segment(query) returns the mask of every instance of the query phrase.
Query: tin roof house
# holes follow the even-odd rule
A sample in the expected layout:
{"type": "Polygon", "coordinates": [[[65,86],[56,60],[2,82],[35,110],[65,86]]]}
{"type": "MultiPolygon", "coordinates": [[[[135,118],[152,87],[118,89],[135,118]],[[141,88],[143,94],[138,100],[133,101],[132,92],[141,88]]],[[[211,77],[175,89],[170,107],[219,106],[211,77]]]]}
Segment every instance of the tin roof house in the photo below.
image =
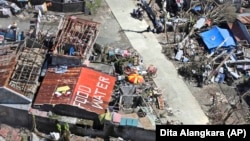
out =
{"type": "Polygon", "coordinates": [[[35,99],[34,100],[33,107],[38,110],[48,112],[50,111],[58,115],[80,118],[81,119],[96,120],[98,123],[98,116],[104,113],[108,109],[116,79],[116,78],[106,73],[102,72],[96,70],[91,68],[78,66],[79,67],[73,67],[55,68],[53,67],[48,69],[35,99]]]}
{"type": "Polygon", "coordinates": [[[10,105],[15,104],[15,105],[20,104],[30,105],[35,95],[40,84],[39,80],[41,71],[41,66],[43,65],[47,51],[47,48],[40,44],[34,41],[27,39],[27,40],[23,41],[25,42],[17,47],[15,46],[6,46],[0,49],[0,93],[1,98],[0,100],[0,104],[10,105]]]}
{"type": "Polygon", "coordinates": [[[18,45],[14,44],[15,45],[6,45],[0,48],[0,108],[0,112],[5,114],[1,114],[0,123],[3,123],[15,126],[27,127],[30,128],[31,122],[31,116],[29,113],[32,103],[33,99],[36,94],[41,82],[41,77],[42,67],[46,58],[47,51],[47,47],[44,46],[38,42],[27,38],[18,45]]]}

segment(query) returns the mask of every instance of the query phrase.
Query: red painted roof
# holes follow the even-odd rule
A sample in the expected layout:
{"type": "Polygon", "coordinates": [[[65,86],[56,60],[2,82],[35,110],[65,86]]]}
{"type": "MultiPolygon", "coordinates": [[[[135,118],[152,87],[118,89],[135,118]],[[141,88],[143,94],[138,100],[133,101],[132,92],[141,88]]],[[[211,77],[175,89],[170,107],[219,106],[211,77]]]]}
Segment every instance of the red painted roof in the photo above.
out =
{"type": "Polygon", "coordinates": [[[104,113],[106,108],[107,108],[111,98],[112,93],[116,78],[105,73],[100,72],[90,68],[84,67],[73,67],[67,69],[67,72],[59,74],[52,71],[48,70],[42,83],[40,89],[34,102],[34,105],[38,105],[49,104],[53,105],[56,104],[65,104],[69,105],[76,106],[83,109],[100,114],[104,113]],[[55,93],[59,87],[63,86],[69,87],[66,93],[69,92],[72,93],[68,96],[63,94],[58,97],[55,93]]]}

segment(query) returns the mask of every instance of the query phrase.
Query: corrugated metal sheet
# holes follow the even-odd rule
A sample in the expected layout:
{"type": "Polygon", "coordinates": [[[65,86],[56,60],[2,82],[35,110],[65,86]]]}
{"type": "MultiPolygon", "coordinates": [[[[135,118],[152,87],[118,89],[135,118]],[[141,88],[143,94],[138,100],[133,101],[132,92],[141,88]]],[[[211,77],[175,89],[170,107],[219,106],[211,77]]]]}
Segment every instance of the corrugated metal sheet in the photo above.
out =
{"type": "Polygon", "coordinates": [[[250,42],[250,36],[248,31],[245,25],[243,24],[239,21],[235,21],[234,23],[229,23],[228,25],[234,36],[237,41],[239,41],[246,40],[249,44],[250,42]]]}
{"type": "Polygon", "coordinates": [[[82,67],[72,67],[67,69],[66,73],[59,73],[61,74],[56,73],[50,68],[46,74],[36,98],[34,102],[34,106],[39,105],[47,104],[51,105],[58,104],[65,104],[78,107],[95,113],[100,114],[104,113],[106,108],[107,108],[111,97],[116,78],[105,73],[100,72],[90,68],[82,67]],[[64,92],[60,92],[63,95],[59,96],[56,93],[59,87],[65,87],[69,87],[69,90],[63,94],[62,93],[64,92]],[[65,93],[70,92],[70,96],[65,93]]]}
{"type": "Polygon", "coordinates": [[[243,23],[244,24],[250,24],[250,13],[242,13],[244,14],[239,14],[237,17],[237,19],[243,23]]]}
{"type": "MultiPolygon", "coordinates": [[[[12,94],[16,94],[22,96],[26,96],[22,98],[34,99],[33,98],[33,97],[36,92],[39,85],[39,78],[41,70],[41,68],[45,59],[45,57],[47,50],[43,45],[29,46],[26,43],[27,39],[22,45],[16,46],[8,46],[1,48],[0,49],[0,87],[2,87],[0,94],[4,94],[5,92],[3,91],[9,91],[11,95],[12,94]]],[[[9,99],[8,102],[11,103],[17,103],[23,100],[17,100],[19,99],[13,97],[13,99],[9,99]]]]}
{"type": "Polygon", "coordinates": [[[15,68],[11,77],[8,85],[16,90],[22,91],[21,92],[21,94],[31,99],[33,99],[34,94],[37,92],[37,88],[39,87],[39,79],[41,71],[41,69],[45,59],[47,49],[40,47],[41,48],[33,47],[27,47],[23,46],[23,47],[19,49],[19,51],[17,55],[17,62],[15,68]]]}
{"type": "Polygon", "coordinates": [[[9,47],[2,47],[4,48],[0,48],[0,79],[1,77],[0,81],[0,85],[1,87],[5,86],[8,82],[11,74],[12,73],[16,63],[15,58],[16,60],[16,55],[15,50],[11,50],[11,48],[9,47]]]}

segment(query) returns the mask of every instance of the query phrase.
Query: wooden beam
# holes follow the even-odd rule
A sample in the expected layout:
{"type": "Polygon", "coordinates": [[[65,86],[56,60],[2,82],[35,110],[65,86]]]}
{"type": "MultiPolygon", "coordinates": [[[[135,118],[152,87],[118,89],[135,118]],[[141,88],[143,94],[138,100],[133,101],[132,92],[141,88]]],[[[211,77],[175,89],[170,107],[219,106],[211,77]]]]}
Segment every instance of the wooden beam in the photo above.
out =
{"type": "Polygon", "coordinates": [[[238,60],[236,61],[226,61],[227,64],[250,64],[250,60],[238,60]]]}
{"type": "Polygon", "coordinates": [[[213,70],[208,76],[206,82],[206,84],[208,80],[209,81],[220,68],[228,59],[236,50],[237,49],[233,49],[225,58],[216,68],[216,69],[213,70]]]}

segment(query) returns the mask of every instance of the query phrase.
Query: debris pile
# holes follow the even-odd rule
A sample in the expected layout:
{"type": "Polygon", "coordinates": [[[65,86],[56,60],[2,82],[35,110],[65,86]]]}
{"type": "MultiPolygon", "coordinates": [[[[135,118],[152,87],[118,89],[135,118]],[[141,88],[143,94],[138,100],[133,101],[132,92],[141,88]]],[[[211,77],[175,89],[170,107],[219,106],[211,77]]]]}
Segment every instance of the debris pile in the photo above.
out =
{"type": "MultiPolygon", "coordinates": [[[[195,83],[197,87],[203,88],[204,85],[219,86],[213,84],[222,84],[229,87],[240,87],[238,83],[243,81],[247,83],[249,79],[249,48],[250,38],[248,24],[249,26],[249,13],[246,12],[249,5],[246,1],[242,3],[238,1],[220,1],[216,0],[204,1],[199,0],[195,1],[185,0],[164,0],[160,1],[154,0],[142,0],[137,4],[148,14],[149,20],[144,18],[151,25],[152,33],[160,33],[155,35],[159,39],[162,46],[162,53],[172,60],[177,69],[180,76],[187,81],[191,83],[195,83]]],[[[239,89],[247,89],[236,94],[240,95],[244,95],[245,102],[248,103],[249,99],[246,98],[249,92],[248,88],[244,87],[239,89]]],[[[227,104],[232,107],[229,103],[219,105],[224,108],[227,104]]]]}
{"type": "Polygon", "coordinates": [[[165,34],[167,42],[167,44],[163,45],[163,52],[168,57],[178,62],[178,72],[187,80],[197,81],[197,86],[201,87],[205,84],[214,83],[225,83],[229,85],[233,85],[235,81],[239,80],[241,78],[246,78],[249,70],[249,56],[248,58],[249,43],[248,39],[249,35],[242,36],[242,34],[247,32],[247,28],[242,28],[244,24],[247,25],[246,21],[242,21],[249,15],[245,14],[237,14],[238,3],[226,2],[221,3],[215,0],[213,1],[192,1],[192,2],[185,0],[181,1],[164,1],[158,4],[156,0],[149,3],[146,1],[141,1],[141,6],[148,14],[151,19],[154,26],[153,31],[158,32],[159,27],[165,28],[159,32],[165,34]],[[228,11],[231,14],[223,14],[222,10],[228,11]],[[238,32],[242,33],[240,37],[238,32]]]}

